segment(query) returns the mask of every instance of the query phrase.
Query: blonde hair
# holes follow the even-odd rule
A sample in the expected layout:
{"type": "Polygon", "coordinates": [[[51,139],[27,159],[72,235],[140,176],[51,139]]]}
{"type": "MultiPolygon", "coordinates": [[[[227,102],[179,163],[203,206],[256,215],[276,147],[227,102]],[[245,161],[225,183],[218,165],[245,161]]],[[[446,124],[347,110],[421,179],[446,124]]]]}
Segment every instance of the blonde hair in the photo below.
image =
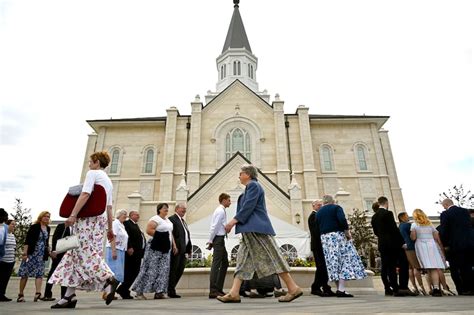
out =
{"type": "MultiPolygon", "coordinates": [[[[35,220],[35,224],[40,224],[42,220],[43,217],[47,215],[51,216],[50,212],[48,211],[42,211],[38,216],[36,222],[35,220]]],[[[49,225],[49,222],[48,223],[49,225]]]]}
{"type": "Polygon", "coordinates": [[[429,226],[433,224],[431,222],[425,213],[420,209],[415,209],[413,212],[413,218],[415,222],[416,223],[421,226],[429,226]]]}

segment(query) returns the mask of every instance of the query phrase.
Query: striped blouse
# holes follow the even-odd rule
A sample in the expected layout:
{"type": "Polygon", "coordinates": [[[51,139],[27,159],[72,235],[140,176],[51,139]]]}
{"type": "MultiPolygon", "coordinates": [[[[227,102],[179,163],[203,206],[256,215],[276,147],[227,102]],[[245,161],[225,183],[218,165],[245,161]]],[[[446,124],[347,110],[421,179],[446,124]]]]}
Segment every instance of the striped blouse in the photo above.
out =
{"type": "Polygon", "coordinates": [[[6,243],[5,246],[5,255],[1,258],[0,262],[1,261],[5,263],[11,263],[15,262],[15,261],[16,239],[13,233],[9,233],[7,237],[6,243]]]}

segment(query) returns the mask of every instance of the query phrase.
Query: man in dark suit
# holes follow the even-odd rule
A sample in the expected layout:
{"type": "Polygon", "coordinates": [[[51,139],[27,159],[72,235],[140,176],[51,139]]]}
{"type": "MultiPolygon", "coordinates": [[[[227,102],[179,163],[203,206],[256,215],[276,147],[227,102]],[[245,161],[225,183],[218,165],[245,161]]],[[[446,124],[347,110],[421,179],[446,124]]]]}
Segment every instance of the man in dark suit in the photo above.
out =
{"type": "MultiPolygon", "coordinates": [[[[52,242],[52,252],[51,256],[52,258],[52,262],[51,266],[46,283],[43,300],[46,301],[51,301],[56,300],[52,296],[52,290],[53,284],[48,283],[49,280],[65,253],[58,254],[55,252],[56,250],[57,241],[62,238],[71,235],[71,227],[66,227],[64,223],[57,224],[57,226],[53,235],[52,242]]],[[[67,287],[61,286],[61,298],[63,298],[66,292],[67,287]]]]}
{"type": "Polygon", "coordinates": [[[440,224],[439,229],[440,235],[443,245],[447,248],[446,253],[450,266],[451,276],[456,287],[458,294],[463,295],[474,295],[474,284],[472,268],[472,258],[474,250],[474,238],[470,215],[468,210],[454,205],[452,199],[446,199],[442,201],[442,205],[445,210],[440,214],[440,224]]]}
{"type": "Polygon", "coordinates": [[[327,297],[336,296],[336,295],[328,284],[328,277],[326,264],[321,241],[319,228],[319,224],[317,224],[316,215],[317,211],[323,206],[322,200],[319,199],[312,202],[313,211],[310,215],[308,219],[308,226],[310,231],[311,239],[311,248],[316,263],[316,267],[315,278],[313,283],[311,287],[311,294],[316,295],[323,297],[327,297]]]}
{"type": "Polygon", "coordinates": [[[397,296],[414,295],[408,288],[409,273],[408,264],[403,248],[404,242],[403,238],[396,223],[392,212],[388,210],[388,199],[383,196],[378,198],[379,208],[372,217],[371,223],[374,233],[378,239],[378,247],[381,257],[382,268],[381,273],[382,278],[388,278],[390,287],[385,286],[385,294],[390,295],[397,296]],[[399,268],[399,279],[397,279],[397,261],[399,268]]]}
{"type": "Polygon", "coordinates": [[[129,220],[124,222],[125,229],[128,235],[128,241],[127,252],[125,256],[124,275],[124,281],[119,287],[116,292],[124,299],[133,299],[129,289],[135,280],[140,270],[142,259],[144,255],[145,245],[145,237],[138,224],[140,216],[138,212],[139,211],[131,210],[129,214],[129,220]]]}
{"type": "Polygon", "coordinates": [[[191,237],[186,223],[183,216],[186,214],[186,205],[181,203],[175,206],[175,214],[169,217],[169,219],[173,224],[173,235],[178,251],[176,254],[171,256],[169,280],[168,291],[168,296],[171,298],[180,298],[181,296],[176,294],[176,286],[183,274],[186,262],[186,254],[191,255],[192,249],[191,237]]]}

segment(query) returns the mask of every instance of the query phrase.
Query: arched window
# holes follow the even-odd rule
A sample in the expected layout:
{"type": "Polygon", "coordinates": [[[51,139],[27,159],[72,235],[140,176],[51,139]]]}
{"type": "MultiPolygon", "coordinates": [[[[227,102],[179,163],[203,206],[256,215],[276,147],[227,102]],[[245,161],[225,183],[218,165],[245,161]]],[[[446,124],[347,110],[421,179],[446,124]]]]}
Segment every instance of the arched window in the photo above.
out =
{"type": "Polygon", "coordinates": [[[237,65],[238,74],[240,77],[241,73],[241,62],[239,61],[238,60],[237,65]]]}
{"type": "Polygon", "coordinates": [[[250,65],[250,76],[253,80],[254,78],[254,72],[253,65],[250,65]]]}
{"type": "Polygon", "coordinates": [[[223,74],[224,72],[223,77],[224,79],[226,76],[226,64],[224,64],[223,67],[223,74]]]}
{"type": "Polygon", "coordinates": [[[323,145],[321,148],[321,155],[320,153],[321,158],[322,170],[328,172],[334,171],[335,169],[334,167],[333,152],[332,148],[328,145],[323,145]]]}
{"type": "Polygon", "coordinates": [[[146,150],[145,154],[144,169],[144,173],[153,173],[154,157],[154,150],[150,148],[151,149],[146,150]]]}
{"type": "Polygon", "coordinates": [[[198,246],[194,245],[192,247],[192,253],[190,257],[189,256],[189,260],[198,260],[202,259],[202,251],[198,246]]]}
{"type": "Polygon", "coordinates": [[[224,74],[223,70],[223,66],[221,66],[220,73],[220,79],[222,80],[224,78],[223,74],[224,74]]]}
{"type": "Polygon", "coordinates": [[[109,174],[118,174],[119,169],[118,165],[119,166],[120,151],[118,148],[114,148],[112,151],[111,156],[111,161],[109,170],[109,174]]]}
{"type": "Polygon", "coordinates": [[[231,251],[231,261],[236,261],[237,257],[237,254],[239,249],[239,245],[237,245],[233,247],[231,251]]]}
{"type": "Polygon", "coordinates": [[[296,248],[293,245],[289,244],[285,244],[280,247],[280,250],[283,256],[289,261],[294,261],[298,256],[296,248]]]}
{"type": "Polygon", "coordinates": [[[367,155],[365,146],[361,145],[357,145],[356,148],[356,157],[358,165],[359,170],[362,171],[367,171],[368,169],[367,159],[367,155]]]}
{"type": "Polygon", "coordinates": [[[234,61],[233,64],[233,75],[237,75],[237,61],[234,61]]]}
{"type": "Polygon", "coordinates": [[[229,160],[235,152],[239,152],[244,155],[247,159],[251,160],[251,150],[250,137],[249,133],[244,130],[240,128],[233,128],[226,136],[226,160],[229,160]]]}

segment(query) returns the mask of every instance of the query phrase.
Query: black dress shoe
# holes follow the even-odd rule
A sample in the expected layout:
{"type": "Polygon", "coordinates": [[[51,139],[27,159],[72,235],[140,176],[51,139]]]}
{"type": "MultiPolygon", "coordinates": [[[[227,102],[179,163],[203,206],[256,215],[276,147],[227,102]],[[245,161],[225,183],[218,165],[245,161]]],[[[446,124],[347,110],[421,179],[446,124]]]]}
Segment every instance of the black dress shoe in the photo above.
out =
{"type": "Polygon", "coordinates": [[[67,300],[67,302],[63,304],[59,304],[59,302],[51,306],[51,309],[53,309],[68,308],[72,309],[76,307],[77,301],[78,300],[72,300],[76,295],[74,294],[69,297],[64,297],[65,300],[67,300]]]}
{"type": "Polygon", "coordinates": [[[324,295],[323,291],[319,290],[312,290],[311,293],[312,295],[316,295],[322,297],[324,295]]]}
{"type": "Polygon", "coordinates": [[[435,288],[434,290],[433,288],[432,295],[434,297],[441,297],[442,295],[442,293],[440,289],[435,288]]]}
{"type": "Polygon", "coordinates": [[[341,291],[337,290],[336,292],[336,296],[339,297],[353,297],[353,295],[348,293],[344,291],[341,291]]]}
{"type": "Polygon", "coordinates": [[[9,302],[13,300],[5,296],[1,296],[0,298],[0,302],[9,302]]]}
{"type": "Polygon", "coordinates": [[[126,296],[128,295],[121,296],[122,299],[132,299],[134,298],[130,295],[126,296]]]}
{"type": "Polygon", "coordinates": [[[390,289],[385,289],[385,296],[393,296],[394,292],[390,289]]]}
{"type": "Polygon", "coordinates": [[[335,297],[337,296],[336,293],[329,289],[330,290],[323,290],[323,297],[335,297]]]}
{"type": "Polygon", "coordinates": [[[168,297],[171,298],[181,298],[181,296],[177,294],[169,294],[168,297]]]}
{"type": "Polygon", "coordinates": [[[108,279],[107,282],[110,286],[110,291],[107,296],[106,299],[106,305],[108,305],[114,300],[115,296],[116,290],[119,284],[118,280],[117,280],[113,277],[112,277],[108,279]]]}

